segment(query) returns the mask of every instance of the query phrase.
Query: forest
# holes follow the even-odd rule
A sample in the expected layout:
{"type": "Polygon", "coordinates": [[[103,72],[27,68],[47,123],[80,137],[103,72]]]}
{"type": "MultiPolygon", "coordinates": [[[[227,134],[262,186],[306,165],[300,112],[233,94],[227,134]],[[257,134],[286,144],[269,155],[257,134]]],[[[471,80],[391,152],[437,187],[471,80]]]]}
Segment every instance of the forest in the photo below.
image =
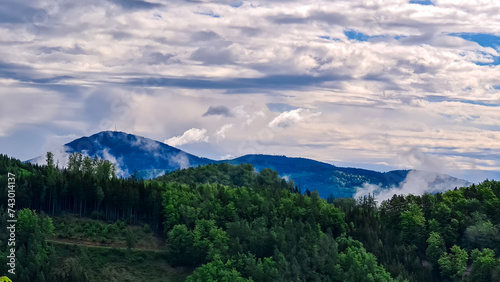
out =
{"type": "MultiPolygon", "coordinates": [[[[346,198],[321,199],[316,191],[303,191],[271,169],[254,170],[252,165],[213,164],[175,171],[153,180],[143,180],[134,175],[126,179],[117,178],[112,163],[80,154],[70,155],[67,167],[61,169],[48,152],[46,165],[32,165],[0,154],[0,220],[3,228],[0,234],[0,275],[6,275],[14,281],[116,281],[95,276],[99,269],[113,260],[106,255],[95,255],[100,263],[86,264],[65,256],[71,246],[62,247],[54,243],[57,238],[71,237],[74,232],[54,230],[65,225],[58,222],[63,215],[87,221],[84,232],[98,236],[102,242],[120,236],[127,242],[128,253],[133,253],[134,244],[127,226],[145,229],[142,235],[147,234],[165,243],[153,254],[143,255],[138,259],[130,254],[131,267],[141,267],[150,260],[162,260],[171,267],[188,273],[180,278],[158,277],[160,281],[500,281],[500,182],[487,180],[477,185],[452,189],[442,193],[415,195],[395,195],[389,200],[378,203],[371,197],[358,199],[346,198]],[[18,226],[16,230],[16,275],[7,274],[7,173],[16,175],[16,203],[18,226]]],[[[134,281],[153,281],[137,276],[134,281]]],[[[76,253],[85,253],[80,247],[76,253]]]]}

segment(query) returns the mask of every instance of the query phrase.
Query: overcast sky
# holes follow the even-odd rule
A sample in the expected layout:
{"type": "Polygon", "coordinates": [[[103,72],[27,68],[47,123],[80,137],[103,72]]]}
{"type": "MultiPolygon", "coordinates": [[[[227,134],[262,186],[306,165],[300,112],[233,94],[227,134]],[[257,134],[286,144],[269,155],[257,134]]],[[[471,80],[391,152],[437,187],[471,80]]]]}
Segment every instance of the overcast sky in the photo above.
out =
{"type": "Polygon", "coordinates": [[[339,165],[382,170],[414,168],[448,173],[474,181],[500,177],[500,2],[495,0],[456,0],[410,1],[398,0],[326,1],[260,0],[256,1],[210,0],[187,1],[95,0],[84,1],[52,0],[17,1],[3,0],[0,8],[0,153],[26,160],[81,136],[114,129],[155,139],[198,155],[218,159],[234,157],[250,153],[260,153],[307,157],[339,165]]]}

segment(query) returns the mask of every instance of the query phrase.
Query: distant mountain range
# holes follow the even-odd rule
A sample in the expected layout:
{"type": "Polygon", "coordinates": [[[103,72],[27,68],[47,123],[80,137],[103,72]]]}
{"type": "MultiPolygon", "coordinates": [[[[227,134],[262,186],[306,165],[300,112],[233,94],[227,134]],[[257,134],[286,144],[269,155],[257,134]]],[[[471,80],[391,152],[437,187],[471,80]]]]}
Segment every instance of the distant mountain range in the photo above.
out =
{"type": "MultiPolygon", "coordinates": [[[[283,177],[287,179],[293,179],[296,185],[301,188],[302,192],[317,190],[321,197],[325,198],[331,195],[335,197],[351,197],[356,193],[356,189],[368,183],[379,187],[386,188],[397,186],[404,182],[410,171],[406,170],[398,170],[383,172],[354,168],[339,167],[326,163],[304,158],[292,158],[284,156],[264,155],[247,155],[230,160],[218,161],[200,157],[190,154],[161,142],[143,137],[116,131],[103,131],[88,137],[82,137],[64,145],[60,152],[55,152],[55,158],[64,166],[68,154],[78,152],[94,157],[95,156],[112,161],[116,165],[118,177],[128,177],[133,174],[144,179],[152,179],[172,171],[184,168],[193,167],[214,163],[222,163],[239,164],[248,163],[253,165],[257,171],[266,168],[274,169],[283,177]]],[[[434,179],[440,183],[444,182],[456,186],[468,186],[469,182],[443,174],[432,173],[434,179]]],[[[27,161],[34,163],[45,163],[44,155],[27,161]]]]}

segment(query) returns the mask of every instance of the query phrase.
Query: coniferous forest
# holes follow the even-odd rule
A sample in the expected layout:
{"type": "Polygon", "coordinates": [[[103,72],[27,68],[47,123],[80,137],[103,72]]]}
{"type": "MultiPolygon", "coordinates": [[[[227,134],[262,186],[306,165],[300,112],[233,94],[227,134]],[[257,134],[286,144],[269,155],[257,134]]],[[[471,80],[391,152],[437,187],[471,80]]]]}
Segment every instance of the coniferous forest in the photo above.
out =
{"type": "MultiPolygon", "coordinates": [[[[18,222],[16,233],[16,274],[8,276],[14,281],[291,281],[500,281],[500,182],[486,180],[478,185],[452,189],[442,193],[404,196],[395,195],[389,200],[379,203],[370,197],[360,199],[342,198],[321,199],[316,192],[302,191],[291,181],[281,179],[276,171],[266,168],[257,173],[251,165],[215,164],[179,170],[153,180],[142,180],[133,175],[127,179],[117,178],[111,162],[72,153],[66,168],[61,169],[48,152],[46,165],[38,166],[0,155],[0,212],[2,226],[7,222],[7,174],[15,174],[16,188],[15,209],[18,222]],[[160,247],[147,251],[136,248],[141,236],[162,242],[160,247]],[[125,247],[104,248],[107,242],[121,239],[125,247]],[[154,272],[157,264],[170,271],[159,277],[154,272]],[[123,259],[124,266],[113,269],[106,267],[123,259]],[[80,244],[86,239],[93,240],[95,246],[80,244]],[[142,270],[151,266],[149,273],[142,270]],[[125,276],[141,272],[138,276],[125,276]],[[86,222],[78,225],[73,222],[86,222]]],[[[8,274],[8,234],[3,226],[0,235],[0,275],[8,274]]]]}

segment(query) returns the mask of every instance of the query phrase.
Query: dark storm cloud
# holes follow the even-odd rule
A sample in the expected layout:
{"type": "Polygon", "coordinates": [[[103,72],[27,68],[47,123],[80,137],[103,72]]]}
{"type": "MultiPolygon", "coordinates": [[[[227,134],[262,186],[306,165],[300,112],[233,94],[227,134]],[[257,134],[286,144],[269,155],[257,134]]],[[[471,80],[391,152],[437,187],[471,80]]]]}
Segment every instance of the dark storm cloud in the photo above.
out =
{"type": "Polygon", "coordinates": [[[121,31],[114,31],[107,33],[109,34],[114,38],[112,39],[119,40],[128,39],[133,37],[133,35],[127,32],[121,31]]]}
{"type": "Polygon", "coordinates": [[[0,61],[0,78],[6,78],[13,79],[21,82],[25,82],[39,84],[46,84],[58,82],[73,77],[69,76],[55,76],[45,77],[40,74],[33,68],[29,66],[19,64],[9,63],[5,63],[0,61]]]}
{"type": "Polygon", "coordinates": [[[31,74],[35,72],[33,68],[29,66],[18,64],[11,63],[7,63],[0,61],[0,77],[7,78],[17,79],[27,77],[24,75],[29,74],[31,74]]]}
{"type": "Polygon", "coordinates": [[[71,48],[65,48],[57,46],[58,47],[52,47],[44,46],[39,48],[40,52],[44,54],[50,54],[56,52],[60,52],[72,55],[75,55],[86,54],[85,50],[80,46],[77,44],[76,44],[71,48]]]}
{"type": "Polygon", "coordinates": [[[33,20],[33,16],[39,11],[17,1],[12,1],[6,0],[8,1],[2,1],[2,4],[0,6],[0,23],[10,23],[14,24],[31,23],[33,20]]]}
{"type": "Polygon", "coordinates": [[[152,52],[148,57],[148,64],[155,65],[165,64],[172,63],[172,58],[176,56],[172,54],[166,54],[159,52],[152,52]]]}
{"type": "Polygon", "coordinates": [[[202,47],[199,48],[191,54],[190,59],[201,62],[207,65],[217,65],[234,64],[234,56],[232,52],[227,48],[221,49],[213,47],[202,47]]]}
{"type": "Polygon", "coordinates": [[[234,116],[229,108],[225,106],[210,106],[206,113],[203,114],[204,117],[209,116],[215,115],[218,116],[232,117],[234,116]]]}
{"type": "MultiPolygon", "coordinates": [[[[322,83],[334,81],[348,80],[352,77],[344,76],[337,76],[333,75],[327,76],[289,75],[272,75],[259,78],[234,78],[214,80],[191,78],[161,78],[155,81],[155,86],[162,87],[178,87],[190,89],[215,89],[232,90],[237,89],[241,90],[246,89],[279,89],[283,90],[300,89],[311,86],[320,86],[322,83]]],[[[123,82],[128,85],[144,85],[144,79],[140,78],[135,78],[123,82]]]]}
{"type": "Polygon", "coordinates": [[[246,37],[253,37],[257,36],[262,33],[262,29],[250,27],[235,27],[240,30],[241,35],[245,36],[246,37]]]}
{"type": "Polygon", "coordinates": [[[191,36],[191,40],[194,41],[208,41],[220,39],[219,35],[216,33],[212,31],[202,31],[198,32],[194,32],[191,36]]]}

